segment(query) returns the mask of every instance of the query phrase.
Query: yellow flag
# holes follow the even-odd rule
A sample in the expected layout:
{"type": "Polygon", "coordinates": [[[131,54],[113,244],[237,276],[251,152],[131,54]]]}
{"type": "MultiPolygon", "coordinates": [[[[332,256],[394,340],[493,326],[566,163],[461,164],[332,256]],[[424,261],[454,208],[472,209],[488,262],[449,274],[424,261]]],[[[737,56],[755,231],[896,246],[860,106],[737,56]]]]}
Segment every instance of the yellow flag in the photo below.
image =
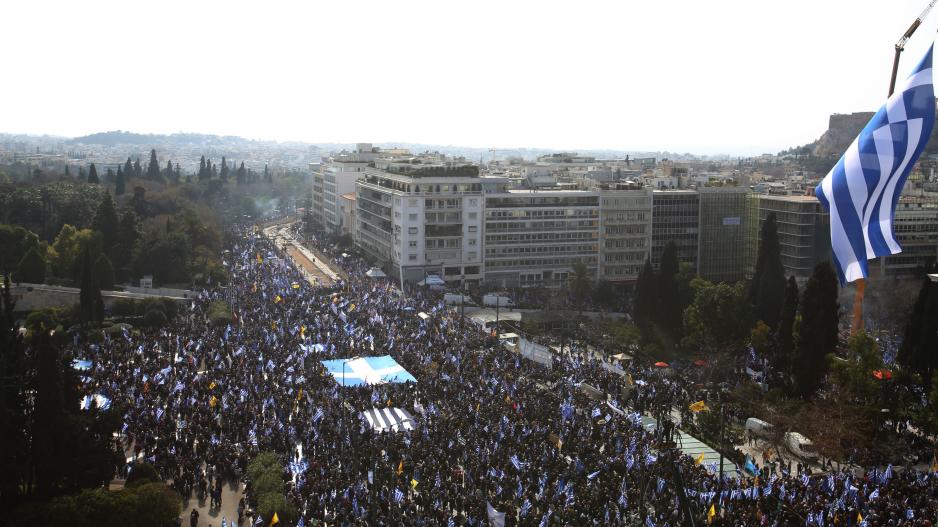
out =
{"type": "Polygon", "coordinates": [[[259,263],[260,265],[263,261],[262,257],[261,257],[260,253],[257,253],[256,257],[258,265],[259,263]]]}
{"type": "Polygon", "coordinates": [[[280,523],[279,520],[277,513],[275,512],[273,516],[269,527],[274,527],[272,526],[277,525],[280,523]]]}
{"type": "Polygon", "coordinates": [[[415,479],[412,479],[411,481],[411,485],[413,489],[417,489],[416,488],[419,482],[415,479]]]}
{"type": "Polygon", "coordinates": [[[403,471],[403,459],[400,460],[399,465],[396,472],[398,474],[396,475],[401,475],[403,471]]]}
{"type": "Polygon", "coordinates": [[[389,398],[387,402],[387,407],[391,407],[392,405],[392,400],[389,398]]]}
{"type": "Polygon", "coordinates": [[[276,330],[277,328],[276,322],[275,321],[271,321],[271,328],[272,330],[276,330]]]}
{"type": "Polygon", "coordinates": [[[299,289],[300,287],[299,283],[294,282],[293,284],[292,282],[292,288],[295,289],[299,289]]]}
{"type": "Polygon", "coordinates": [[[214,389],[216,386],[216,384],[213,380],[210,384],[210,389],[214,389]]]}
{"type": "Polygon", "coordinates": [[[700,465],[704,460],[704,453],[701,453],[695,460],[695,465],[700,465]]]}
{"type": "Polygon", "coordinates": [[[933,461],[931,465],[931,472],[938,472],[938,458],[933,457],[933,461]]]}
{"type": "Polygon", "coordinates": [[[282,301],[282,297],[278,294],[279,295],[276,295],[274,302],[276,304],[282,301]]]}
{"type": "Polygon", "coordinates": [[[209,400],[210,407],[214,408],[217,404],[217,397],[213,395],[210,399],[210,402],[209,400]]]}
{"type": "Polygon", "coordinates": [[[303,391],[301,387],[298,392],[297,398],[297,402],[301,400],[303,396],[303,391]]]}
{"type": "Polygon", "coordinates": [[[480,408],[480,403],[477,403],[476,412],[477,413],[479,412],[480,408]]]}
{"type": "Polygon", "coordinates": [[[696,413],[701,411],[708,410],[708,409],[704,401],[700,401],[696,402],[689,405],[688,408],[691,412],[696,413]]]}
{"type": "Polygon", "coordinates": [[[707,514],[707,518],[708,524],[712,522],[712,519],[716,516],[715,505],[711,503],[711,506],[707,514]]]}
{"type": "Polygon", "coordinates": [[[356,307],[355,303],[351,304],[349,308],[349,312],[354,311],[356,307]]]}
{"type": "Polygon", "coordinates": [[[257,284],[255,281],[252,285],[252,293],[256,293],[257,291],[257,284]]]}
{"type": "Polygon", "coordinates": [[[509,396],[507,395],[506,394],[505,400],[506,404],[511,404],[511,400],[509,396]]]}
{"type": "Polygon", "coordinates": [[[631,375],[632,374],[627,374],[627,380],[630,386],[634,385],[634,381],[631,375]]]}
{"type": "Polygon", "coordinates": [[[858,511],[857,521],[858,523],[863,521],[862,513],[861,515],[858,511]]]}

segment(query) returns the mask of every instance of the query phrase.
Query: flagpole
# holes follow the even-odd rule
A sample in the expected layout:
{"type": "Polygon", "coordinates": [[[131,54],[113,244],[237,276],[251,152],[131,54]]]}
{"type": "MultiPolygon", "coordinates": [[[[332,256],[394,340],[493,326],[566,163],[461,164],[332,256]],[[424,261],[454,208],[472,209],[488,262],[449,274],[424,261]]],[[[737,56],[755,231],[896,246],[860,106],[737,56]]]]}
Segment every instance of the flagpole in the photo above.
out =
{"type": "MultiPolygon", "coordinates": [[[[888,93],[888,98],[893,95],[897,79],[898,68],[901,55],[907,42],[912,36],[921,24],[926,15],[932,10],[938,0],[931,0],[926,7],[910,26],[895,45],[895,53],[888,93]]],[[[851,334],[855,335],[863,330],[863,303],[865,295],[866,280],[862,277],[855,281],[856,290],[855,295],[851,328],[851,334]]]]}

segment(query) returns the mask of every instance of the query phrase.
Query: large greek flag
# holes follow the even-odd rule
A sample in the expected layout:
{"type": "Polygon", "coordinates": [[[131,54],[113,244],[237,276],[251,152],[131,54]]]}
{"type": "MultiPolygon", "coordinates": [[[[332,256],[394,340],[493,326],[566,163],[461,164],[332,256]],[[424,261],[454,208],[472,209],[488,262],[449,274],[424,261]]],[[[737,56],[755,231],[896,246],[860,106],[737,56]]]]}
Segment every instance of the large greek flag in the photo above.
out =
{"type": "Polygon", "coordinates": [[[932,76],[932,46],[905,82],[894,93],[863,129],[838,162],[816,188],[816,196],[830,212],[830,220],[832,251],[841,283],[851,282],[868,276],[867,260],[901,252],[893,230],[893,220],[896,206],[907,176],[929,140],[934,123],[936,108],[932,76]]]}

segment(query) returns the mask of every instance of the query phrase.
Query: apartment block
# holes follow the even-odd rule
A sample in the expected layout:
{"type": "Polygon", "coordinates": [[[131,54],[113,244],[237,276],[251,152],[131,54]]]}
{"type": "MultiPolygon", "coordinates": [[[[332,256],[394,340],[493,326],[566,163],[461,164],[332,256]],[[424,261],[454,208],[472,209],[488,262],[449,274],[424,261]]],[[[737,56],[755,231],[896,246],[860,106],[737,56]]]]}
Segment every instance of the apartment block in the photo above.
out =
{"type": "Polygon", "coordinates": [[[563,285],[571,278],[575,264],[582,263],[594,280],[598,276],[600,224],[599,193],[594,191],[572,190],[540,190],[498,189],[485,195],[485,282],[502,287],[529,286],[555,287],[563,285]]]}
{"type": "Polygon", "coordinates": [[[647,188],[639,189],[620,189],[614,188],[600,188],[600,236],[599,277],[612,282],[635,282],[645,262],[650,256],[652,240],[652,190],[647,188]]]}
{"type": "Polygon", "coordinates": [[[753,223],[748,189],[729,186],[721,187],[703,187],[698,189],[700,214],[699,227],[699,266],[698,273],[702,278],[715,282],[735,282],[746,279],[752,250],[751,246],[753,223]]]}
{"type": "Polygon", "coordinates": [[[403,281],[417,283],[429,274],[437,274],[448,282],[477,282],[483,278],[483,207],[482,182],[477,168],[461,159],[452,160],[439,155],[425,154],[408,158],[379,158],[374,161],[375,166],[365,168],[364,177],[356,181],[357,205],[357,242],[362,249],[385,266],[385,271],[403,281]]]}
{"type": "Polygon", "coordinates": [[[830,219],[829,214],[814,196],[793,195],[757,195],[756,199],[758,203],[758,214],[757,229],[752,232],[751,242],[757,249],[762,226],[769,214],[775,213],[777,223],[781,257],[786,276],[794,276],[799,279],[804,279],[810,276],[816,264],[831,259],[830,232],[830,219]]]}
{"type": "Polygon", "coordinates": [[[652,240],[651,261],[655,270],[660,269],[661,257],[667,244],[673,241],[677,247],[679,262],[690,264],[696,273],[699,267],[699,245],[700,201],[698,192],[693,190],[654,190],[652,198],[652,240]]]}
{"type": "Polygon", "coordinates": [[[318,171],[313,172],[313,205],[312,218],[323,230],[331,234],[338,234],[342,229],[342,217],[339,208],[339,196],[355,191],[355,183],[363,174],[366,167],[375,161],[381,153],[380,149],[375,148],[369,143],[359,143],[353,152],[341,152],[329,158],[318,171]]]}

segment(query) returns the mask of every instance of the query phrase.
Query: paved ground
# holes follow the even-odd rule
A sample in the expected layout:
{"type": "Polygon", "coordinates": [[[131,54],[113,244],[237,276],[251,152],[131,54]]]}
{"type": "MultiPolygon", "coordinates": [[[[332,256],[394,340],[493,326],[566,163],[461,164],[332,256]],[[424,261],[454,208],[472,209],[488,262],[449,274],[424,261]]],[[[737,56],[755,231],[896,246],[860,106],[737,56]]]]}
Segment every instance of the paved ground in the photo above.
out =
{"type": "Polygon", "coordinates": [[[312,261],[305,255],[294,245],[289,245],[286,252],[298,266],[302,268],[308,278],[315,279],[322,285],[329,286],[333,283],[332,279],[318,267],[317,263],[312,261]]]}
{"type": "MultiPolygon", "coordinates": [[[[244,485],[227,484],[223,487],[221,508],[215,509],[209,509],[210,500],[207,496],[205,501],[200,503],[195,495],[184,502],[182,517],[184,527],[189,527],[190,515],[193,507],[200,513],[198,527],[219,527],[223,517],[227,519],[228,526],[237,521],[237,507],[240,499],[243,495],[244,485]]],[[[244,520],[241,525],[247,525],[249,520],[244,520]]]]}

